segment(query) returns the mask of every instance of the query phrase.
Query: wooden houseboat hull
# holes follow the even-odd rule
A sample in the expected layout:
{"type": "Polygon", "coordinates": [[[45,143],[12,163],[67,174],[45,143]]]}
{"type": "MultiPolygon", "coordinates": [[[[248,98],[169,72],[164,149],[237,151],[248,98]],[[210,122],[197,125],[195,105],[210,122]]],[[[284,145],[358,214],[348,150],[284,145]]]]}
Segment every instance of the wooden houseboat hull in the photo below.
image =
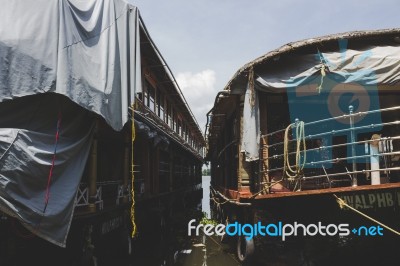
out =
{"type": "MultiPolygon", "coordinates": [[[[346,223],[356,233],[350,232],[350,237],[357,235],[362,226],[383,228],[384,239],[400,235],[399,188],[400,180],[399,91],[398,67],[388,58],[400,58],[399,29],[391,30],[363,31],[332,35],[291,43],[264,55],[240,68],[223,90],[217,94],[214,105],[207,116],[206,132],[208,147],[206,159],[211,162],[211,174],[212,198],[217,219],[224,223],[236,221],[253,224],[260,222],[269,223],[273,222],[314,224],[319,223],[346,223]],[[385,66],[386,72],[380,67],[385,66]]],[[[238,240],[238,258],[245,260],[246,249],[254,244],[244,242],[241,236],[238,240]]],[[[365,236],[371,233],[363,231],[365,236]]]]}
{"type": "Polygon", "coordinates": [[[124,0],[106,0],[87,3],[79,1],[28,2],[24,1],[1,1],[0,21],[3,27],[0,41],[0,265],[20,265],[44,263],[51,265],[95,265],[106,257],[127,258],[132,251],[132,237],[154,230],[162,234],[175,207],[197,202],[201,194],[201,172],[204,142],[202,133],[170,69],[151,38],[137,8],[124,0]]]}

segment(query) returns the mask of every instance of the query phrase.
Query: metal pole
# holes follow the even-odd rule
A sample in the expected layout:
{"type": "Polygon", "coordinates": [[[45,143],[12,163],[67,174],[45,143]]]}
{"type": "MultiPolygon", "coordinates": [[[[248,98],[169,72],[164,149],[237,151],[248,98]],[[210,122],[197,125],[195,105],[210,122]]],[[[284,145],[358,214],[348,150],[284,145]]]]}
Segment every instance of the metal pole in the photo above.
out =
{"type": "Polygon", "coordinates": [[[380,135],[376,134],[375,133],[372,137],[370,145],[370,155],[371,155],[370,159],[371,179],[371,185],[376,185],[380,184],[380,172],[379,159],[380,161],[379,153],[380,135]]]}
{"type": "Polygon", "coordinates": [[[353,187],[357,186],[357,175],[356,173],[357,169],[356,160],[354,157],[356,156],[355,141],[354,123],[354,119],[353,112],[354,108],[351,104],[349,107],[349,111],[350,117],[349,115],[350,123],[350,134],[351,140],[350,140],[352,144],[351,147],[351,153],[353,158],[352,161],[352,172],[353,170],[352,185],[353,187]]]}

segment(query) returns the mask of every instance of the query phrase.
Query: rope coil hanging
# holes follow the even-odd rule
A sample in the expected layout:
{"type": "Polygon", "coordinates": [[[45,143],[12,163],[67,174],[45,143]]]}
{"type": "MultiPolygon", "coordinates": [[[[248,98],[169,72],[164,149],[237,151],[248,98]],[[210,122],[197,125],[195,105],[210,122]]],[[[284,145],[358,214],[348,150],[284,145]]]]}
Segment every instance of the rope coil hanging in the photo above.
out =
{"type": "Polygon", "coordinates": [[[293,124],[291,124],[285,129],[284,142],[284,165],[283,174],[289,178],[289,180],[293,180],[297,179],[300,175],[305,165],[306,161],[306,145],[304,127],[304,121],[296,121],[295,125],[296,129],[296,148],[295,165],[294,169],[290,164],[289,155],[289,130],[292,128],[293,124]],[[303,160],[301,160],[301,148],[303,148],[303,160]]]}

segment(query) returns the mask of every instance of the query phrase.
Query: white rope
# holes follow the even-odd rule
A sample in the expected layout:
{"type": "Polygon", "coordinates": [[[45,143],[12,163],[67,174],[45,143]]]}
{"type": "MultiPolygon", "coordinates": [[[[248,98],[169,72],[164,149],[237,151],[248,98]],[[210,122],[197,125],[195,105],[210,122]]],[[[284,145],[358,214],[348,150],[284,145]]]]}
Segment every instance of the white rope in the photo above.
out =
{"type": "Polygon", "coordinates": [[[288,134],[293,124],[291,124],[285,129],[284,142],[284,173],[288,178],[293,180],[297,178],[304,167],[306,162],[306,143],[305,139],[304,122],[300,121],[295,123],[296,129],[296,150],[295,165],[295,169],[290,165],[288,147],[289,142],[289,138],[288,134]],[[303,159],[301,163],[301,146],[303,146],[303,159]]]}

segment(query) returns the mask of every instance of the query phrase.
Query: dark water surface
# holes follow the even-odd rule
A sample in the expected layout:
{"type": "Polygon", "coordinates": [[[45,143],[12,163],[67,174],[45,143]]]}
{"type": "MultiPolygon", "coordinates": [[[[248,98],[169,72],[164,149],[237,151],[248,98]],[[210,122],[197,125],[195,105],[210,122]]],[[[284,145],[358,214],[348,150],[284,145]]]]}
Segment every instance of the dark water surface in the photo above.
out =
{"type": "Polygon", "coordinates": [[[134,254],[132,260],[128,265],[183,266],[199,265],[200,266],[218,266],[231,265],[233,266],[240,265],[235,256],[232,247],[228,244],[222,244],[217,237],[207,237],[203,235],[199,236],[188,236],[187,227],[190,220],[196,218],[198,219],[205,215],[209,218],[211,217],[210,198],[210,176],[204,176],[202,181],[203,193],[203,198],[199,200],[200,205],[195,208],[191,208],[183,209],[174,215],[174,219],[170,223],[169,231],[166,237],[160,237],[156,235],[151,236],[154,238],[147,237],[135,243],[134,247],[134,254]]]}

